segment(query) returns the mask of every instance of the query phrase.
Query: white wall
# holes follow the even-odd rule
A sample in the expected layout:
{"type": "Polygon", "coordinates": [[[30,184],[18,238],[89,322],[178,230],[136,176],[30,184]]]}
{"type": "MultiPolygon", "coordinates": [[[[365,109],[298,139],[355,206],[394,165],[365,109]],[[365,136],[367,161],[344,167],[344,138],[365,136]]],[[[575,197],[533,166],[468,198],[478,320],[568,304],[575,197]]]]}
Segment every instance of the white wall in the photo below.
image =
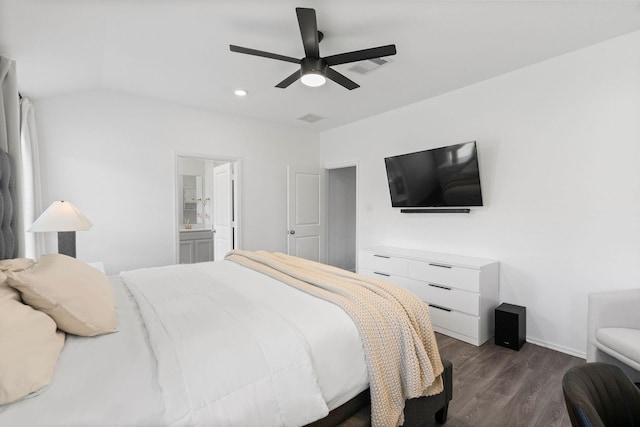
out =
{"type": "Polygon", "coordinates": [[[185,175],[200,176],[205,177],[205,160],[201,158],[187,157],[178,157],[178,164],[177,166],[179,174],[185,175]]]}
{"type": "Polygon", "coordinates": [[[588,292],[640,287],[640,93],[640,31],[443,95],[321,134],[321,163],[359,160],[360,247],[387,244],[491,258],[501,261],[501,300],[526,306],[528,340],[581,356],[585,356],[587,296],[588,292]],[[484,206],[468,214],[404,214],[390,207],[383,157],[472,140],[478,143],[484,206]]]}
{"type": "MultiPolygon", "coordinates": [[[[36,100],[36,114],[39,130],[44,206],[58,199],[71,201],[95,224],[91,230],[77,233],[77,258],[89,261],[103,261],[108,273],[116,273],[124,269],[171,264],[175,263],[176,216],[175,211],[175,152],[241,158],[241,248],[286,251],[286,164],[318,162],[318,136],[314,133],[146,99],[109,91],[92,91],[72,95],[36,100]]],[[[57,250],[54,237],[49,235],[47,250],[53,253],[57,250]]]]}

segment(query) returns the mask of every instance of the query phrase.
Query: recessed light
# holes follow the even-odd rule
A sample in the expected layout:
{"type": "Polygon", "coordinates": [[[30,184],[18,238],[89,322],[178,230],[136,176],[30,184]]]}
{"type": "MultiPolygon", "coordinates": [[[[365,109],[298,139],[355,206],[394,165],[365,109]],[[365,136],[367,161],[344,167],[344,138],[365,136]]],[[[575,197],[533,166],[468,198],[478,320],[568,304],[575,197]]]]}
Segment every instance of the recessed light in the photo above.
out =
{"type": "Polygon", "coordinates": [[[249,93],[246,90],[242,89],[238,89],[234,91],[234,94],[239,97],[243,97],[247,95],[249,93]]]}

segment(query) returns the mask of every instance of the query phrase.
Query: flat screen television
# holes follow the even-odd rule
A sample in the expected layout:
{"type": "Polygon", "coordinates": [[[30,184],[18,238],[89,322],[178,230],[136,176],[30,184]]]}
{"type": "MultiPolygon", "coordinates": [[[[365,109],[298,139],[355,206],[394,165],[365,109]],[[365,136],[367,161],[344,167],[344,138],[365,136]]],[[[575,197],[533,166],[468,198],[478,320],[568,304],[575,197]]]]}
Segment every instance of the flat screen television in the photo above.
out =
{"type": "Polygon", "coordinates": [[[483,206],[477,155],[476,141],[470,142],[385,158],[386,168],[392,204],[393,207],[460,207],[483,206]]]}

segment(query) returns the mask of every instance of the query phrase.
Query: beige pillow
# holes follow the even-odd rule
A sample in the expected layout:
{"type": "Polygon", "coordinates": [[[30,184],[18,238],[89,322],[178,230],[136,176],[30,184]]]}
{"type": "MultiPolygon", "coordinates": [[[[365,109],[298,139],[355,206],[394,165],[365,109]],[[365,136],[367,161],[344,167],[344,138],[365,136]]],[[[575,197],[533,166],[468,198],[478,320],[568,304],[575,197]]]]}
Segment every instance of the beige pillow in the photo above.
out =
{"type": "Polygon", "coordinates": [[[4,271],[21,271],[27,269],[32,268],[36,261],[28,258],[16,258],[14,259],[10,259],[0,260],[0,283],[5,283],[7,277],[4,271]]]}
{"type": "Polygon", "coordinates": [[[81,261],[74,258],[58,254],[50,254],[40,258],[31,269],[20,271],[5,271],[9,285],[19,290],[22,295],[23,302],[53,318],[59,329],[68,333],[85,336],[92,336],[117,331],[113,292],[110,282],[105,274],[81,261]]]}
{"type": "Polygon", "coordinates": [[[18,292],[10,287],[5,283],[1,283],[0,289],[0,405],[15,401],[45,386],[50,382],[64,343],[64,334],[56,330],[56,323],[48,316],[22,303],[18,292]]]}
{"type": "Polygon", "coordinates": [[[10,259],[0,260],[0,271],[15,271],[13,272],[21,271],[32,268],[36,262],[32,259],[26,258],[16,258],[14,259],[10,259]]]}

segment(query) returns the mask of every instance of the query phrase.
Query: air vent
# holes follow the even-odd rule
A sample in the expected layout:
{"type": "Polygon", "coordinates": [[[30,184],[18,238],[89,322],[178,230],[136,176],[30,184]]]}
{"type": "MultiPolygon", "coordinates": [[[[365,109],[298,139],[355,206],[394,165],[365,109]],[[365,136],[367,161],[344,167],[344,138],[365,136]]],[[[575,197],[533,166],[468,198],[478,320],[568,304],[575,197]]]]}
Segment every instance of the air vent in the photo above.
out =
{"type": "Polygon", "coordinates": [[[364,75],[376,70],[377,69],[391,61],[389,59],[381,58],[368,59],[370,60],[360,61],[348,69],[360,74],[364,75]]]}
{"type": "Polygon", "coordinates": [[[298,120],[304,121],[310,123],[314,123],[323,119],[325,118],[320,116],[310,113],[298,118],[298,120]]]}

